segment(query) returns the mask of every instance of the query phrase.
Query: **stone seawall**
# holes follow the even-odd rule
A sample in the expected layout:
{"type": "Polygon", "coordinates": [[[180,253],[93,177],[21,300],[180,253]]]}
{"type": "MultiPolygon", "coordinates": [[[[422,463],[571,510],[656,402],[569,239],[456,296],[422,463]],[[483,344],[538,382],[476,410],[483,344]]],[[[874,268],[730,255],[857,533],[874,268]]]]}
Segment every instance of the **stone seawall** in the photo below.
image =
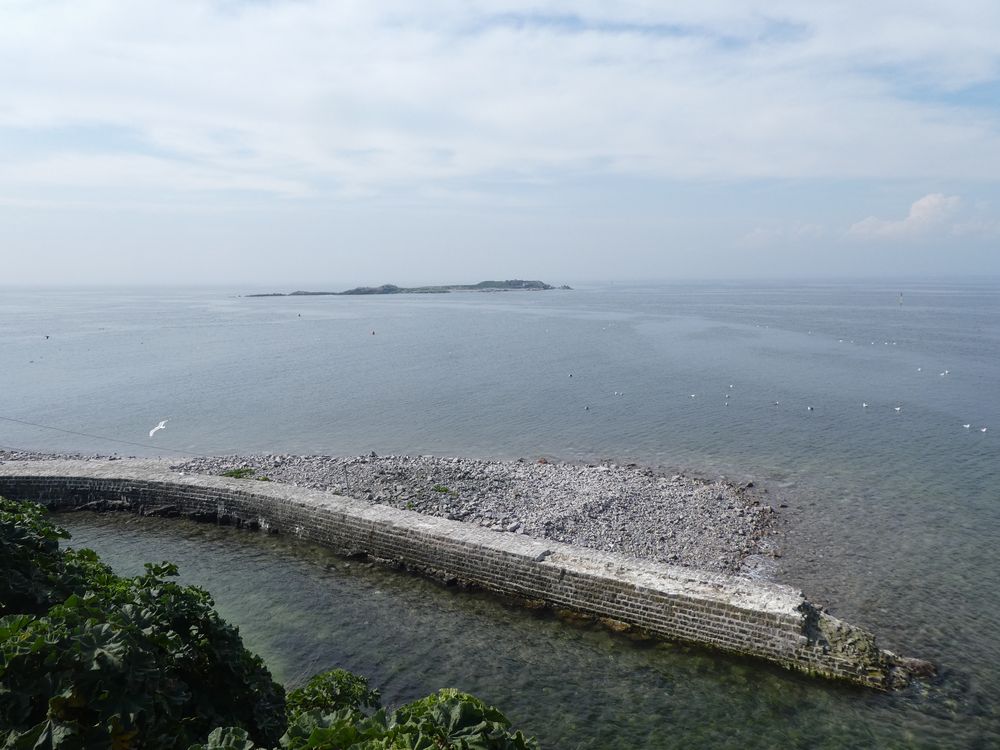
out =
{"type": "Polygon", "coordinates": [[[790,587],[660,564],[482,528],[289,485],[178,473],[157,461],[46,461],[0,463],[0,496],[41,502],[54,510],[119,509],[150,515],[172,515],[244,526],[300,537],[344,555],[362,555],[446,580],[455,580],[503,595],[541,602],[547,606],[622,623],[655,635],[769,660],[785,667],[886,690],[905,684],[915,669],[927,666],[879,649],[872,634],[831,617],[790,587]]]}

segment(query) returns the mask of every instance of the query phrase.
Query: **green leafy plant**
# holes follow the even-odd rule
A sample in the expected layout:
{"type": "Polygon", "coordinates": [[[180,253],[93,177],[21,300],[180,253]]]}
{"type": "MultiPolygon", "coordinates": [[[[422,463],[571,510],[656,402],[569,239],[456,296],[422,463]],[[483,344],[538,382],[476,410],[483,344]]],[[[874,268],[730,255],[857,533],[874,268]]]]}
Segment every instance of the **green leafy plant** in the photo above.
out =
{"type": "Polygon", "coordinates": [[[396,710],[389,719],[387,737],[392,742],[384,747],[418,750],[434,748],[454,748],[464,750],[531,750],[539,747],[535,741],[527,738],[520,732],[509,733],[510,722],[499,710],[470,695],[451,689],[443,689],[434,694],[405,705],[396,710]]]}
{"type": "Polygon", "coordinates": [[[0,614],[44,612],[58,598],[65,587],[61,579],[65,568],[63,555],[59,548],[59,540],[68,538],[68,534],[51,523],[40,506],[25,505],[0,498],[0,614]]]}
{"type": "Polygon", "coordinates": [[[20,748],[185,748],[219,725],[238,725],[259,743],[275,743],[285,730],[284,693],[259,658],[245,649],[237,629],[220,619],[207,592],[166,580],[178,573],[172,564],[147,565],[145,574],[132,578],[118,578],[91,551],[53,550],[51,540],[68,536],[50,523],[36,506],[4,502],[0,506],[0,536],[14,529],[28,554],[27,562],[36,561],[39,574],[25,583],[23,554],[3,555],[4,581],[16,581],[0,590],[0,705],[0,746],[20,748]]]}
{"type": "Polygon", "coordinates": [[[380,707],[380,695],[364,678],[336,668],[321,674],[286,696],[259,658],[245,649],[237,629],[220,618],[207,591],[171,581],[178,571],[172,564],[147,565],[143,576],[119,578],[91,550],[62,550],[58,543],[70,535],[52,523],[40,506],[0,499],[0,671],[0,748],[72,750],[103,747],[115,750],[265,750],[536,750],[537,743],[514,731],[500,711],[467,694],[444,690],[389,712],[380,707]]]}
{"type": "Polygon", "coordinates": [[[243,479],[250,478],[256,473],[255,469],[247,467],[241,467],[223,471],[220,476],[232,478],[243,479]]]}
{"type": "Polygon", "coordinates": [[[440,484],[436,484],[431,488],[435,492],[442,493],[446,493],[450,492],[448,487],[440,484]]]}
{"type": "Polygon", "coordinates": [[[342,669],[333,669],[314,676],[306,685],[290,692],[285,703],[290,714],[297,714],[313,710],[329,712],[345,708],[354,711],[362,711],[367,708],[376,709],[380,707],[380,693],[370,688],[366,679],[342,669]]]}
{"type": "MultiPolygon", "coordinates": [[[[403,706],[390,714],[381,708],[369,716],[358,707],[343,704],[336,708],[290,708],[288,729],[278,743],[281,750],[537,750],[538,744],[521,733],[509,731],[510,723],[498,709],[489,706],[473,696],[451,689],[446,689],[403,706]]],[[[213,731],[205,744],[193,746],[189,750],[258,750],[244,730],[226,728],[213,731]]],[[[335,670],[357,680],[355,676],[335,670]]],[[[334,681],[339,682],[342,678],[339,674],[334,681]]]]}

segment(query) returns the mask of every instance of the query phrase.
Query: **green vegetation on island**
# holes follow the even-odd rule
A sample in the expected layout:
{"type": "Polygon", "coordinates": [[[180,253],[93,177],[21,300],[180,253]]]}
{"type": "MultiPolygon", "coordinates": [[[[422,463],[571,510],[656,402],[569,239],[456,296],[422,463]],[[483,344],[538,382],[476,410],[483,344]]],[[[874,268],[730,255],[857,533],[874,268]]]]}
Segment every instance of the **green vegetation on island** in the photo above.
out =
{"type": "MultiPolygon", "coordinates": [[[[446,293],[458,291],[472,291],[489,292],[518,290],[539,291],[556,289],[552,285],[536,280],[511,279],[501,281],[489,280],[467,285],[441,285],[414,287],[400,287],[393,284],[385,284],[374,287],[358,287],[340,292],[316,291],[296,291],[289,293],[269,293],[244,295],[248,297],[324,296],[367,295],[405,294],[427,294],[446,293]]],[[[570,286],[562,285],[558,289],[569,290],[570,286]]]]}
{"type": "Polygon", "coordinates": [[[72,750],[94,747],[167,750],[438,750],[534,750],[538,743],[514,731],[500,711],[471,696],[448,688],[390,711],[380,706],[380,696],[363,678],[337,668],[317,675],[306,685],[286,695],[259,657],[245,649],[237,628],[220,618],[207,591],[168,580],[178,574],[172,564],[147,565],[143,576],[119,577],[90,550],[61,549],[59,542],[70,535],[52,523],[41,506],[0,498],[0,748],[72,750]]]}

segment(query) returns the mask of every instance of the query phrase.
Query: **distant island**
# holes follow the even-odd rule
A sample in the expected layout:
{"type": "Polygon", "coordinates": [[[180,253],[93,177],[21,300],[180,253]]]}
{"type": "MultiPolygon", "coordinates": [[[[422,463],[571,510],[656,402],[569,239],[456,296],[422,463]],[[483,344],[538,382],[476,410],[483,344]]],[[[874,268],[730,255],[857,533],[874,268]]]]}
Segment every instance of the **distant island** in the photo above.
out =
{"type": "MultiPolygon", "coordinates": [[[[318,291],[295,291],[288,293],[261,293],[244,295],[248,297],[326,296],[405,294],[430,294],[447,293],[455,291],[473,291],[490,292],[519,290],[538,291],[551,290],[557,288],[541,281],[533,280],[510,279],[502,281],[486,280],[476,284],[427,286],[406,288],[390,284],[373,287],[358,287],[340,292],[318,291]]],[[[562,284],[559,289],[568,290],[572,288],[562,284]]]]}

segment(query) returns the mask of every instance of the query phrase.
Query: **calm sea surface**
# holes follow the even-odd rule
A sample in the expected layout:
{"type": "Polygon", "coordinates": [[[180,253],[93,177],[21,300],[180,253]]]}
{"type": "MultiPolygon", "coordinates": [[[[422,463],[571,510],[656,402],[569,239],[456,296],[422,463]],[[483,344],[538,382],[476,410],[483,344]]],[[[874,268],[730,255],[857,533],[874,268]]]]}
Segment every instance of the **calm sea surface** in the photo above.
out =
{"type": "Polygon", "coordinates": [[[779,576],[844,618],[875,631],[885,647],[938,662],[944,678],[932,686],[889,697],[821,683],[767,667],[663,644],[641,644],[500,606],[488,598],[454,594],[413,578],[343,565],[319,552],[232,530],[122,519],[66,518],[78,544],[92,545],[124,571],[148,559],[177,561],[188,579],[212,590],[224,612],[288,683],[335,664],[369,675],[392,703],[452,684],[496,702],[522,727],[552,747],[998,747],[1000,734],[1000,281],[964,282],[611,286],[549,292],[377,297],[241,298],[236,290],[0,290],[0,421],[0,447],[142,455],[249,452],[422,454],[627,461],[762,484],[785,509],[779,576]],[[146,433],[164,417],[168,427],[150,440],[146,433]],[[115,443],[20,422],[135,443],[115,443]]]}

